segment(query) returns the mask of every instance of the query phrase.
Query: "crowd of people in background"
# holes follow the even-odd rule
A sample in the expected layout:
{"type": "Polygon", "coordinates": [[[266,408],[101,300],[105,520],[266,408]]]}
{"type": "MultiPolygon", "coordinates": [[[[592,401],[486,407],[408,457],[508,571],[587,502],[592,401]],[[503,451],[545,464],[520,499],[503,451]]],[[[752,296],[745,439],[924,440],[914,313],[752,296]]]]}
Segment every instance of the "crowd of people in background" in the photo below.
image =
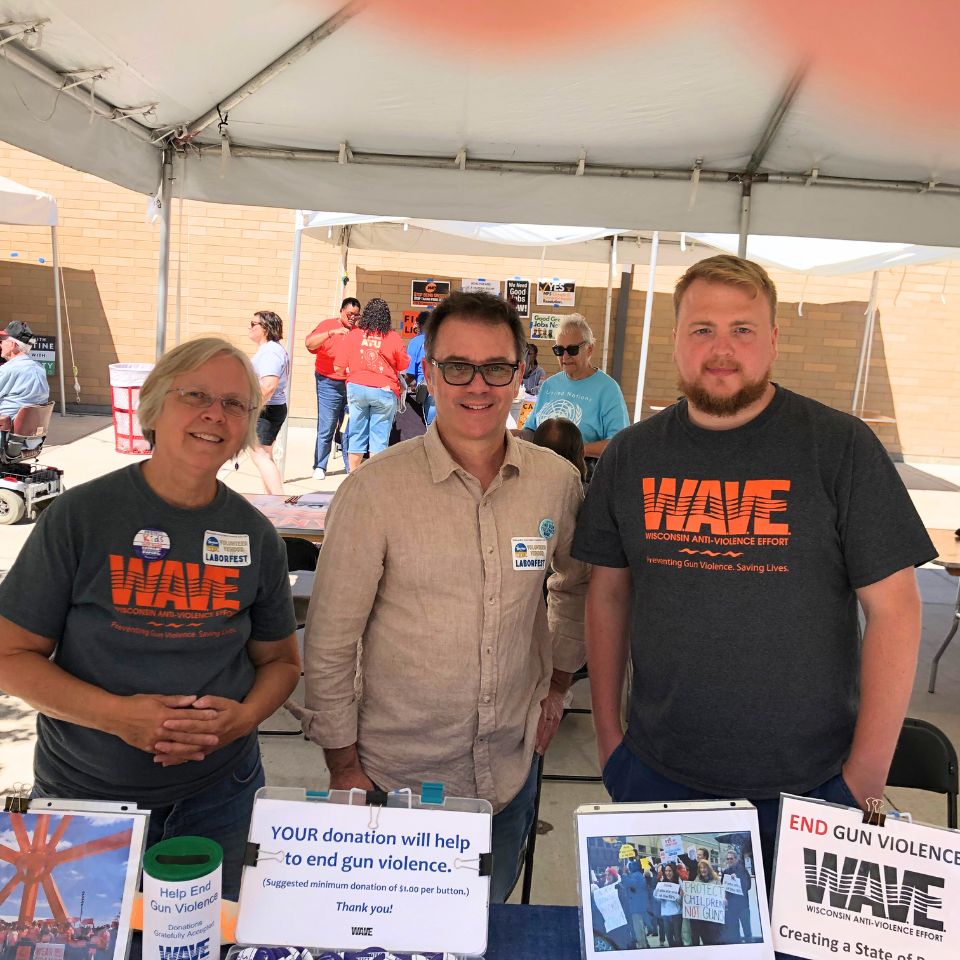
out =
{"type": "Polygon", "coordinates": [[[114,955],[119,921],[94,926],[92,922],[85,923],[75,920],[36,919],[30,922],[0,921],[0,959],[5,960],[34,960],[36,946],[40,944],[63,945],[62,960],[110,960],[114,955]]]}
{"type": "MultiPolygon", "coordinates": [[[[394,327],[389,306],[382,298],[372,298],[364,307],[354,296],[343,299],[339,316],[322,321],[305,337],[305,347],[314,356],[317,400],[317,428],[312,478],[325,479],[335,444],[339,446],[345,474],[392,444],[423,434],[435,418],[435,406],[424,377],[426,331],[431,311],[421,311],[416,318],[414,335],[406,342],[394,327]]],[[[553,349],[560,370],[552,375],[540,364],[538,345],[528,342],[524,358],[524,370],[517,398],[533,404],[522,430],[511,412],[506,426],[525,439],[553,449],[576,465],[586,483],[599,456],[611,438],[630,422],[619,384],[593,365],[594,336],[586,318],[575,313],[566,316],[558,328],[553,349]]],[[[282,480],[272,449],[286,419],[290,358],[282,345],[283,323],[276,313],[266,310],[255,313],[248,334],[258,349],[251,361],[261,381],[263,404],[257,423],[258,443],[249,450],[268,494],[284,494],[282,480]]]]}
{"type": "Polygon", "coordinates": [[[708,946],[754,942],[750,913],[751,875],[732,846],[728,849],[719,868],[713,864],[708,848],[691,846],[684,853],[671,857],[661,848],[655,856],[643,857],[638,854],[622,857],[618,864],[590,872],[593,930],[619,949],[644,949],[652,947],[708,946]],[[728,875],[738,882],[723,890],[724,909],[722,922],[684,917],[683,903],[687,882],[722,885],[728,875]],[[676,898],[657,896],[659,884],[677,885],[676,898]],[[606,888],[616,888],[616,898],[600,892],[606,888]]]}

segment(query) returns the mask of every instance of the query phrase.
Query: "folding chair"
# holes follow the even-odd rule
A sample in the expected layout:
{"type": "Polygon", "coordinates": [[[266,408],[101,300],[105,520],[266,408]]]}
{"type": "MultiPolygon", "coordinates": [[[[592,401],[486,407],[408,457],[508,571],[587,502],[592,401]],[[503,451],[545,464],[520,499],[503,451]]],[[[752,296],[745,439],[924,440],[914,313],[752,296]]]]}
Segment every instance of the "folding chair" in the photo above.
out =
{"type": "Polygon", "coordinates": [[[523,876],[521,899],[521,904],[529,904],[530,900],[537,833],[542,782],[544,778],[543,773],[544,758],[542,754],[538,758],[537,779],[537,786],[534,807],[534,814],[530,832],[527,839],[524,857],[523,876]]]}
{"type": "Polygon", "coordinates": [[[906,717],[899,739],[887,781],[887,786],[917,789],[946,794],[947,800],[947,826],[956,829],[958,820],[958,794],[960,790],[957,752],[950,740],[940,729],[927,721],[906,717]]]}
{"type": "MultiPolygon", "coordinates": [[[[301,537],[283,537],[287,555],[288,572],[316,570],[320,548],[318,544],[301,537]]],[[[309,600],[305,597],[294,597],[294,607],[298,631],[304,628],[309,600]]],[[[302,736],[302,730],[266,730],[260,729],[258,735],[267,737],[286,736],[302,736]]]]}
{"type": "MultiPolygon", "coordinates": [[[[318,544],[301,537],[283,537],[284,544],[286,548],[288,572],[301,571],[314,571],[317,565],[320,548],[318,544]]],[[[305,625],[307,602],[298,603],[298,601],[306,598],[295,598],[295,611],[298,623],[297,628],[302,629],[305,625]]]]}
{"type": "MultiPolygon", "coordinates": [[[[542,774],[542,780],[550,782],[563,782],[596,783],[602,782],[602,776],[596,775],[542,774]]],[[[563,710],[561,721],[569,714],[592,715],[592,709],[588,707],[568,707],[563,710]]],[[[587,665],[585,665],[572,675],[570,687],[571,691],[578,681],[589,678],[587,665]]]]}

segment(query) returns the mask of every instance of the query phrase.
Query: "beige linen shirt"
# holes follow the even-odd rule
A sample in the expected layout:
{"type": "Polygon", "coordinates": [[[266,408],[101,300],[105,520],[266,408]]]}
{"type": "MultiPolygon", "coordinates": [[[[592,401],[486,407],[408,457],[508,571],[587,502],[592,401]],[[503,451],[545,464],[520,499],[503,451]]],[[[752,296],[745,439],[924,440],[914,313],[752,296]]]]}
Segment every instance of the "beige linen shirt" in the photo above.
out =
{"type": "Polygon", "coordinates": [[[305,734],[325,748],[343,748],[356,742],[364,771],[381,789],[418,788],[423,781],[443,782],[447,795],[486,798],[499,811],[518,793],[530,770],[540,709],[554,668],[572,672],[584,664],[583,613],[589,567],[571,557],[570,548],[583,488],[574,466],[552,452],[507,434],[505,461],[487,491],[448,454],[434,424],[425,435],[388,449],[348,476],[330,506],[305,633],[305,734]],[[546,570],[530,561],[545,547],[546,570]],[[548,569],[549,615],[541,588],[548,569]]]}

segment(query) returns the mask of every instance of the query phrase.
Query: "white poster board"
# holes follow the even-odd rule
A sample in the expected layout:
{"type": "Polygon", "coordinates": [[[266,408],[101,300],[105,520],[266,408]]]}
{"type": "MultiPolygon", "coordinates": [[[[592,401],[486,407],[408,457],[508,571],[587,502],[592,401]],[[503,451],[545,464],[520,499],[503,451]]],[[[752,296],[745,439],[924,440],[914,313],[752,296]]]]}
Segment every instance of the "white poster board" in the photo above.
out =
{"type": "MultiPolygon", "coordinates": [[[[637,952],[636,937],[644,935],[645,927],[626,916],[620,926],[609,925],[619,919],[610,906],[622,885],[626,902],[632,902],[630,883],[649,881],[655,900],[682,906],[681,917],[709,924],[709,936],[732,942],[680,947],[678,954],[685,960],[774,960],[756,810],[748,801],[706,801],[691,803],[609,804],[580,806],[575,813],[577,838],[582,944],[584,960],[599,960],[600,955],[613,951],[637,952]],[[710,870],[711,883],[699,883],[678,873],[680,866],[667,860],[665,841],[707,850],[706,863],[721,861],[731,849],[743,865],[748,854],[757,872],[747,876],[751,883],[740,900],[725,910],[727,898],[715,870],[710,870]],[[619,858],[620,850],[628,843],[637,854],[627,862],[619,858]]],[[[660,948],[658,936],[649,936],[647,947],[660,948]]]]}
{"type": "Polygon", "coordinates": [[[237,921],[237,941],[250,944],[294,944],[354,950],[375,946],[394,952],[442,952],[480,956],[486,949],[490,876],[481,876],[481,855],[490,852],[491,826],[490,805],[484,801],[458,801],[473,805],[475,813],[438,807],[378,806],[307,800],[297,801],[266,798],[260,792],[253,808],[249,842],[259,844],[256,864],[244,868],[237,921]]]}
{"type": "Polygon", "coordinates": [[[495,296],[500,296],[500,282],[496,280],[492,280],[484,278],[464,278],[461,282],[461,291],[467,293],[486,293],[495,296]]]}
{"type": "Polygon", "coordinates": [[[882,828],[862,823],[862,811],[823,802],[785,795],[781,799],[772,900],[772,924],[776,949],[809,960],[849,956],[884,960],[910,957],[914,960],[956,960],[960,955],[960,831],[937,828],[888,818],[882,828]]]}
{"type": "Polygon", "coordinates": [[[537,298],[537,306],[547,305],[555,307],[566,307],[573,308],[575,304],[575,297],[576,285],[575,280],[555,278],[542,278],[538,279],[537,298]]]}

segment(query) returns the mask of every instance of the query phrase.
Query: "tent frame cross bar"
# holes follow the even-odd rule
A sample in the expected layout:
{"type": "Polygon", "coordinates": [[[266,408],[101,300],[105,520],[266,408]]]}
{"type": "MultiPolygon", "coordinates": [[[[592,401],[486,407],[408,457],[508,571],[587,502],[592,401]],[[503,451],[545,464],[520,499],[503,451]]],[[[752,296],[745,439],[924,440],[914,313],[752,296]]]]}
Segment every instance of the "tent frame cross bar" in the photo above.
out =
{"type": "Polygon", "coordinates": [[[809,65],[805,61],[795,71],[769,120],[763,133],[745,168],[745,173],[754,176],[759,170],[789,110],[798,94],[809,65]]]}
{"type": "Polygon", "coordinates": [[[65,76],[48,67],[17,44],[8,44],[4,49],[4,55],[8,61],[60,93],[77,101],[98,116],[113,121],[137,139],[146,143],[153,143],[156,139],[156,132],[123,114],[123,110],[95,94],[91,96],[90,79],[78,83],[67,83],[65,76]]]}
{"type": "MultiPolygon", "coordinates": [[[[922,194],[960,195],[960,184],[938,183],[910,180],[878,180],[863,178],[837,177],[820,174],[812,180],[809,172],[756,173],[751,178],[753,184],[793,185],[835,187],[922,194]]],[[[577,176],[578,163],[557,161],[507,161],[468,157],[465,170],[502,173],[557,174],[577,176]]],[[[315,150],[244,146],[231,143],[231,156],[235,158],[290,160],[339,163],[340,150],[315,150]]],[[[445,157],[373,153],[352,151],[351,165],[372,165],[429,169],[459,169],[454,159],[445,157]]],[[[633,167],[595,164],[586,164],[581,176],[676,181],[689,182],[690,169],[633,167]]],[[[742,183],[746,175],[741,171],[703,170],[699,173],[701,182],[724,183],[742,183]]],[[[218,157],[221,149],[218,144],[194,144],[200,156],[214,152],[218,157]]]]}
{"type": "Polygon", "coordinates": [[[322,24],[205,113],[186,126],[186,132],[177,138],[177,142],[192,140],[212,124],[221,120],[224,115],[251,96],[277,76],[309,53],[317,46],[356,16],[367,5],[361,0],[352,0],[336,12],[322,24]]]}

